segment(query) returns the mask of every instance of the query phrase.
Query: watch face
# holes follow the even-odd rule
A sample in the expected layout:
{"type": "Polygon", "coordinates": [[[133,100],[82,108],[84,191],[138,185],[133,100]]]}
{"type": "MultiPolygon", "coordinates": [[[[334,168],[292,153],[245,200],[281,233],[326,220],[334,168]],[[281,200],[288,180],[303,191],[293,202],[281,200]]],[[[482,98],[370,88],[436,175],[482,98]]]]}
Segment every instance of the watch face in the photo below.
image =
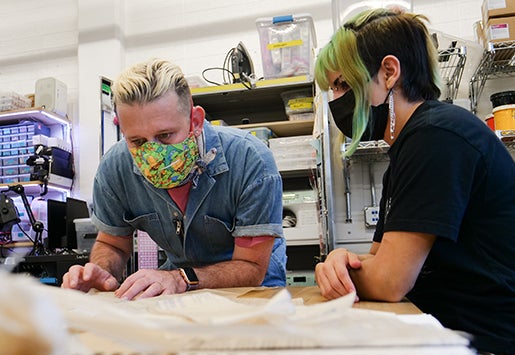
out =
{"type": "Polygon", "coordinates": [[[194,268],[183,268],[184,271],[190,284],[196,284],[199,282],[196,274],[193,269],[194,268]]]}

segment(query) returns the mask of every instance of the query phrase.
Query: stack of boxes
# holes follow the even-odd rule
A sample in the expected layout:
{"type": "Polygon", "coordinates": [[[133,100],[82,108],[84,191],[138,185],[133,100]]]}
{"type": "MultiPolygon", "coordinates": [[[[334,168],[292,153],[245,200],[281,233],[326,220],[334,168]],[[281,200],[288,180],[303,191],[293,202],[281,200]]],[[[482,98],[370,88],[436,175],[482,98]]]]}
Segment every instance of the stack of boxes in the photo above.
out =
{"type": "Polygon", "coordinates": [[[482,22],[476,24],[476,35],[479,43],[488,49],[488,43],[493,43],[494,47],[495,47],[497,43],[515,41],[515,0],[484,0],[482,6],[482,22]]]}

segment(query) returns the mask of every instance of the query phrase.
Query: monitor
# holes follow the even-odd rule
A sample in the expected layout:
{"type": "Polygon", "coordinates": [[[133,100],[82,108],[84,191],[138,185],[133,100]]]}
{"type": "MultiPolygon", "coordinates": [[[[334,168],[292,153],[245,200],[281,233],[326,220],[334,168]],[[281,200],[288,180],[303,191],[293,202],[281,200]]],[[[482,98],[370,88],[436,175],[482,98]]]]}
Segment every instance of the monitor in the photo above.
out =
{"type": "Polygon", "coordinates": [[[67,235],[66,226],[66,202],[62,201],[48,199],[47,202],[47,234],[48,248],[51,250],[57,249],[61,249],[65,243],[67,235]]]}
{"type": "Polygon", "coordinates": [[[69,197],[67,197],[66,201],[48,200],[47,213],[47,220],[48,248],[52,250],[57,249],[77,249],[77,238],[74,220],[78,218],[89,218],[90,216],[88,207],[86,201],[81,200],[69,197]]]}

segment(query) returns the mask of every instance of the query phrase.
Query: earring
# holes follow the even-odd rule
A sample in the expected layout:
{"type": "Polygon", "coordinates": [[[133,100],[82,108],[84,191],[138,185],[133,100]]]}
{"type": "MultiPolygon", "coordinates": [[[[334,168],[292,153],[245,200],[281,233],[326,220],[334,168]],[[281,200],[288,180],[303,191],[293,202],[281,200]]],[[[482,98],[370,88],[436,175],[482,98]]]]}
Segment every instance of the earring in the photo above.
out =
{"type": "Polygon", "coordinates": [[[394,139],[395,127],[396,116],[395,113],[394,106],[393,89],[391,89],[388,96],[389,117],[390,119],[390,139],[392,140],[394,139]]]}

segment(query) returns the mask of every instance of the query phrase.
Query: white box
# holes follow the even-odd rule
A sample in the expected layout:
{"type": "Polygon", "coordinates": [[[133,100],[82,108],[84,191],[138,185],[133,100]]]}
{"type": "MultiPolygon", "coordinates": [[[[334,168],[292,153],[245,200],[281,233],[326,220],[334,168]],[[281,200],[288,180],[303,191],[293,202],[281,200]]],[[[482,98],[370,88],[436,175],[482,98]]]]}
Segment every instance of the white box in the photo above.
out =
{"type": "Polygon", "coordinates": [[[63,82],[51,77],[38,79],[36,82],[35,93],[35,107],[43,107],[47,110],[58,114],[62,116],[67,116],[67,86],[63,82]]]}
{"type": "Polygon", "coordinates": [[[48,139],[50,138],[44,135],[38,134],[39,135],[35,135],[32,137],[33,143],[34,146],[38,145],[42,145],[46,147],[48,147],[48,139]]]}
{"type": "Polygon", "coordinates": [[[314,244],[319,243],[320,237],[319,213],[317,207],[317,196],[315,191],[311,190],[299,190],[297,191],[287,191],[283,192],[283,215],[293,214],[295,221],[295,227],[283,227],[283,232],[288,245],[293,245],[314,244]]]}

